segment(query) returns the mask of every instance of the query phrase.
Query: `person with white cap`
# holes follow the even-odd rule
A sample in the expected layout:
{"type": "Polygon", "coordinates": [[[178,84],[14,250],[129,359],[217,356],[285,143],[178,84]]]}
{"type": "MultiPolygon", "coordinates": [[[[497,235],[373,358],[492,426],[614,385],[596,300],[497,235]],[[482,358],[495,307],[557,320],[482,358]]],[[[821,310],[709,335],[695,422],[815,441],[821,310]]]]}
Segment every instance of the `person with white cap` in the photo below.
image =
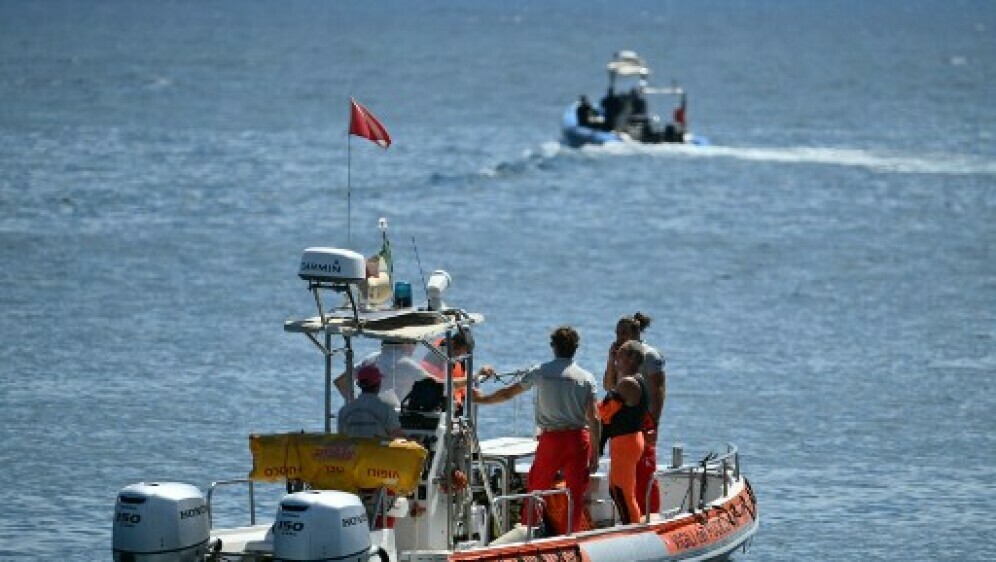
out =
{"type": "Polygon", "coordinates": [[[375,364],[369,362],[358,369],[355,377],[361,392],[360,396],[344,405],[338,413],[338,433],[351,437],[375,437],[392,438],[403,437],[399,416],[393,405],[379,396],[383,375],[375,364]]]}

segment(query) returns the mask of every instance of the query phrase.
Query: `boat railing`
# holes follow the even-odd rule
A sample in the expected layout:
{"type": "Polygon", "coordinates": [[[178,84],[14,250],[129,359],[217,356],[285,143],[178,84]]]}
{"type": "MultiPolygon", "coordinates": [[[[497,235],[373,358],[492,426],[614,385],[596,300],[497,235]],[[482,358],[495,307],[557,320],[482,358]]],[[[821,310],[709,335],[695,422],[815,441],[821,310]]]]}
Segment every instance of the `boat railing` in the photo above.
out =
{"type": "MultiPolygon", "coordinates": [[[[208,514],[209,527],[213,529],[213,499],[215,490],[223,486],[230,486],[238,484],[248,484],[249,513],[250,519],[249,523],[251,527],[256,524],[256,513],[255,484],[253,480],[242,478],[212,482],[208,490],[206,499],[208,514]]],[[[382,486],[375,491],[371,499],[365,503],[372,512],[368,518],[372,529],[379,518],[386,518],[390,503],[386,487],[382,486]]]]}
{"type": "Polygon", "coordinates": [[[215,490],[222,486],[227,486],[239,484],[248,484],[249,498],[249,507],[250,525],[256,525],[255,483],[250,479],[244,478],[232,479],[212,482],[208,490],[206,499],[208,511],[209,528],[213,528],[213,516],[212,501],[215,490]]]}
{"type": "MultiPolygon", "coordinates": [[[[492,503],[492,510],[497,511],[496,507],[500,503],[522,499],[527,501],[527,513],[534,514],[536,503],[540,506],[545,513],[546,509],[546,502],[542,498],[547,496],[562,495],[567,495],[567,522],[566,535],[572,534],[572,519],[570,515],[573,513],[573,500],[568,489],[564,489],[538,490],[526,493],[505,495],[495,497],[492,503]]],[[[526,540],[527,543],[532,537],[533,521],[533,517],[526,517],[526,524],[527,529],[526,540]]]]}
{"type": "MultiPolygon", "coordinates": [[[[722,454],[710,453],[701,462],[682,464],[682,451],[680,447],[674,447],[672,454],[674,466],[657,470],[647,484],[645,495],[645,505],[650,505],[650,496],[653,490],[653,485],[660,477],[672,475],[687,475],[688,481],[688,512],[693,514],[696,510],[696,505],[693,499],[695,495],[695,484],[699,484],[698,504],[697,509],[702,510],[705,505],[705,491],[707,484],[707,478],[710,473],[717,474],[721,477],[723,489],[723,496],[728,495],[731,480],[728,476],[732,469],[732,482],[740,481],[740,471],[739,452],[736,446],[728,443],[726,452],[722,454]]],[[[681,512],[684,502],[666,513],[675,514],[681,512]]],[[[651,514],[649,510],[644,517],[644,522],[649,523],[651,514]]]]}
{"type": "Polygon", "coordinates": [[[388,505],[388,494],[386,486],[381,486],[376,491],[370,501],[370,506],[368,507],[372,512],[368,519],[370,529],[375,530],[379,525],[386,525],[388,505]]]}
{"type": "MultiPolygon", "coordinates": [[[[501,476],[500,489],[491,491],[492,496],[489,496],[492,506],[496,504],[495,499],[508,495],[512,487],[511,477],[514,472],[515,456],[503,457],[491,457],[481,454],[476,469],[482,481],[487,482],[489,478],[489,469],[496,469],[501,476]],[[492,495],[501,492],[496,496],[492,495]]],[[[504,533],[510,530],[510,524],[509,501],[501,502],[501,510],[492,510],[493,514],[497,521],[499,532],[504,533]]],[[[479,487],[483,491],[491,488],[483,484],[479,487]]]]}

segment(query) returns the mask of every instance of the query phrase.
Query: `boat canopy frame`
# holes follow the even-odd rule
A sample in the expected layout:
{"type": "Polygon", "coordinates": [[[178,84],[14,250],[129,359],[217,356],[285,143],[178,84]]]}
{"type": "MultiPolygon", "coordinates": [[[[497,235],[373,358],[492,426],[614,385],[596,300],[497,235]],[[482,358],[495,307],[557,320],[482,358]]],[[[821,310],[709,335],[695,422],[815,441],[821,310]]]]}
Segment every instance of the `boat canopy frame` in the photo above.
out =
{"type": "MultiPolygon", "coordinates": [[[[446,467],[443,473],[449,475],[457,469],[470,476],[476,469],[482,476],[484,491],[490,504],[496,496],[485,474],[485,456],[482,452],[477,429],[477,406],[470,391],[465,394],[462,412],[458,414],[454,397],[454,367],[458,361],[465,361],[468,387],[473,385],[473,353],[458,356],[453,354],[453,337],[460,331],[484,322],[484,315],[455,308],[434,310],[412,307],[382,310],[363,310],[354,294],[356,284],[309,281],[308,285],[318,309],[317,315],[283,323],[286,332],[303,334],[315,345],[324,358],[325,397],[324,432],[332,434],[334,378],[333,359],[336,354],[343,354],[345,376],[351,389],[355,382],[355,355],[353,340],[359,338],[421,345],[446,363],[444,387],[445,399],[441,422],[445,430],[436,451],[429,456],[443,454],[446,467]],[[326,310],[323,306],[322,292],[347,293],[342,306],[326,310]],[[337,337],[343,342],[338,348],[332,344],[337,337]],[[434,344],[444,338],[445,345],[441,347],[434,344]]],[[[446,535],[450,548],[455,547],[454,518],[456,495],[451,495],[446,504],[446,535]]],[[[464,528],[469,528],[471,514],[468,506],[463,506],[464,528]]],[[[507,515],[501,514],[499,519],[507,524],[507,515]]]]}
{"type": "MultiPolygon", "coordinates": [[[[333,381],[333,357],[338,353],[344,353],[345,372],[351,388],[355,381],[354,373],[355,353],[353,347],[353,338],[364,338],[376,340],[420,344],[446,362],[446,396],[453,397],[453,367],[457,361],[466,360],[472,364],[472,356],[454,357],[436,347],[433,342],[441,337],[445,338],[447,352],[452,349],[451,339],[456,332],[484,321],[484,315],[466,312],[461,309],[447,309],[436,311],[411,307],[399,309],[363,311],[360,307],[350,285],[321,283],[312,281],[308,285],[318,309],[318,315],[296,320],[289,320],[284,323],[284,331],[304,334],[316,347],[325,359],[325,397],[324,429],[326,433],[332,433],[331,420],[335,417],[332,411],[333,381]],[[322,296],[322,290],[346,293],[345,303],[336,309],[324,310],[322,296]],[[332,347],[336,335],[344,341],[341,347],[332,347]]],[[[446,406],[447,422],[452,421],[453,407],[452,398],[448,398],[446,406]]],[[[472,411],[472,397],[468,395],[468,411],[472,411]]]]}

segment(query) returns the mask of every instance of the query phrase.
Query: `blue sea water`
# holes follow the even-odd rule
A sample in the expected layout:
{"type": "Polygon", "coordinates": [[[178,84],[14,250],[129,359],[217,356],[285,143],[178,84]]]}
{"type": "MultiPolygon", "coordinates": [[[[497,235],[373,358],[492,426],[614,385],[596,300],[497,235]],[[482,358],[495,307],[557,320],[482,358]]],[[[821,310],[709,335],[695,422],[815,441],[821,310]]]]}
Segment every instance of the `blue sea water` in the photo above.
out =
{"type": "MultiPolygon", "coordinates": [[[[646,339],[667,354],[668,396],[660,446],[684,442],[692,459],[735,442],[760,502],[762,526],[745,560],[988,560],[996,558],[996,342],[996,4],[980,0],[785,1],[313,2],[0,1],[0,506],[0,559],[108,560],[114,497],[121,487],[142,480],[177,480],[199,485],[247,474],[249,432],[321,429],[322,362],[309,341],[282,331],[282,321],[311,314],[313,303],[295,271],[301,250],[310,245],[351,245],[368,254],[378,248],[377,218],[388,218],[400,275],[419,285],[422,269],[445,268],[454,278],[450,301],[485,314],[477,359],[507,369],[546,359],[548,330],[566,322],[581,329],[580,364],[600,374],[617,317],[640,310],[655,318],[646,339]],[[579,93],[600,97],[611,53],[634,48],[653,66],[657,83],[678,79],[689,92],[690,126],[713,142],[709,147],[630,147],[572,150],[559,146],[558,116],[579,93]],[[386,124],[395,142],[387,151],[346,134],[349,96],[354,96],[386,124]]],[[[531,433],[529,397],[482,412],[484,436],[531,433]]],[[[222,524],[241,524],[234,507],[218,509],[222,524]]]]}

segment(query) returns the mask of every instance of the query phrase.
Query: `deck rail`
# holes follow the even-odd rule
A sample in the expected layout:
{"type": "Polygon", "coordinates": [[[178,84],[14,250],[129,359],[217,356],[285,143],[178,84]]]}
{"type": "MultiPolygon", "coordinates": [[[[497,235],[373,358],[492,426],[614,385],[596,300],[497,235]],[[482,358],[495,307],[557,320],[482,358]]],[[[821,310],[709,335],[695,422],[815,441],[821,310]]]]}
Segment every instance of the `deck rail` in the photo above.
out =
{"type": "Polygon", "coordinates": [[[249,505],[250,525],[256,525],[255,483],[251,480],[243,477],[239,479],[233,479],[217,481],[212,482],[208,490],[206,499],[207,503],[208,511],[209,528],[213,528],[213,514],[212,501],[215,490],[222,486],[228,486],[238,484],[248,484],[249,494],[249,505]]]}
{"type": "MultiPolygon", "coordinates": [[[[563,488],[564,489],[541,490],[525,493],[496,496],[492,501],[492,512],[497,512],[496,508],[499,503],[509,502],[514,500],[523,499],[527,501],[527,508],[530,513],[535,513],[535,505],[538,503],[545,512],[547,503],[541,498],[548,496],[561,495],[566,495],[568,502],[566,535],[572,534],[572,525],[573,501],[569,489],[563,488]]],[[[527,530],[526,543],[532,538],[533,522],[533,517],[527,517],[525,522],[527,530]]]]}
{"type": "MultiPolygon", "coordinates": [[[[728,494],[731,480],[728,476],[732,469],[732,481],[737,483],[740,479],[740,463],[738,447],[728,442],[726,452],[722,454],[710,453],[699,462],[691,463],[681,463],[682,451],[680,447],[673,449],[672,458],[673,466],[655,471],[652,478],[648,481],[645,493],[645,505],[649,506],[654,483],[659,477],[671,475],[686,474],[688,478],[688,512],[693,514],[696,510],[696,506],[693,501],[695,484],[699,484],[699,500],[697,509],[702,510],[705,504],[705,492],[707,484],[707,478],[710,473],[719,475],[722,479],[723,497],[728,494]]],[[[651,515],[649,509],[644,516],[644,522],[649,523],[651,515]]],[[[682,505],[672,510],[676,513],[680,512],[684,504],[682,500],[682,505]]]]}
{"type": "MultiPolygon", "coordinates": [[[[711,453],[699,462],[686,463],[657,470],[648,482],[644,495],[645,505],[649,505],[654,482],[663,476],[685,474],[688,479],[688,512],[693,513],[704,508],[705,500],[705,491],[709,474],[721,475],[724,497],[728,494],[731,481],[736,483],[741,479],[739,450],[734,444],[727,444],[727,451],[722,454],[711,453]],[[699,485],[699,501],[697,507],[693,501],[695,484],[699,485]],[[732,478],[728,477],[732,470],[732,478]]],[[[528,493],[495,496],[492,501],[492,513],[501,514],[503,526],[507,525],[508,503],[514,500],[525,499],[529,504],[530,509],[534,509],[537,502],[545,512],[546,504],[542,497],[565,494],[568,500],[568,514],[573,512],[573,499],[568,489],[555,489],[553,490],[539,490],[528,493]],[[503,510],[496,509],[501,503],[503,510]]],[[[248,484],[248,492],[250,525],[256,525],[256,503],[254,482],[246,477],[212,482],[208,490],[206,499],[208,511],[209,525],[213,529],[213,499],[215,491],[220,487],[241,484],[248,484]]],[[[531,538],[533,526],[531,518],[527,522],[527,538],[531,538]]],[[[572,534],[572,520],[568,515],[567,535],[572,534]]],[[[677,449],[673,454],[673,459],[681,459],[681,450],[677,449]]],[[[644,522],[649,523],[651,514],[649,510],[644,516],[644,522]]],[[[684,506],[684,500],[681,505],[671,511],[678,514],[684,506]]],[[[383,497],[376,505],[382,509],[383,497]]]]}

